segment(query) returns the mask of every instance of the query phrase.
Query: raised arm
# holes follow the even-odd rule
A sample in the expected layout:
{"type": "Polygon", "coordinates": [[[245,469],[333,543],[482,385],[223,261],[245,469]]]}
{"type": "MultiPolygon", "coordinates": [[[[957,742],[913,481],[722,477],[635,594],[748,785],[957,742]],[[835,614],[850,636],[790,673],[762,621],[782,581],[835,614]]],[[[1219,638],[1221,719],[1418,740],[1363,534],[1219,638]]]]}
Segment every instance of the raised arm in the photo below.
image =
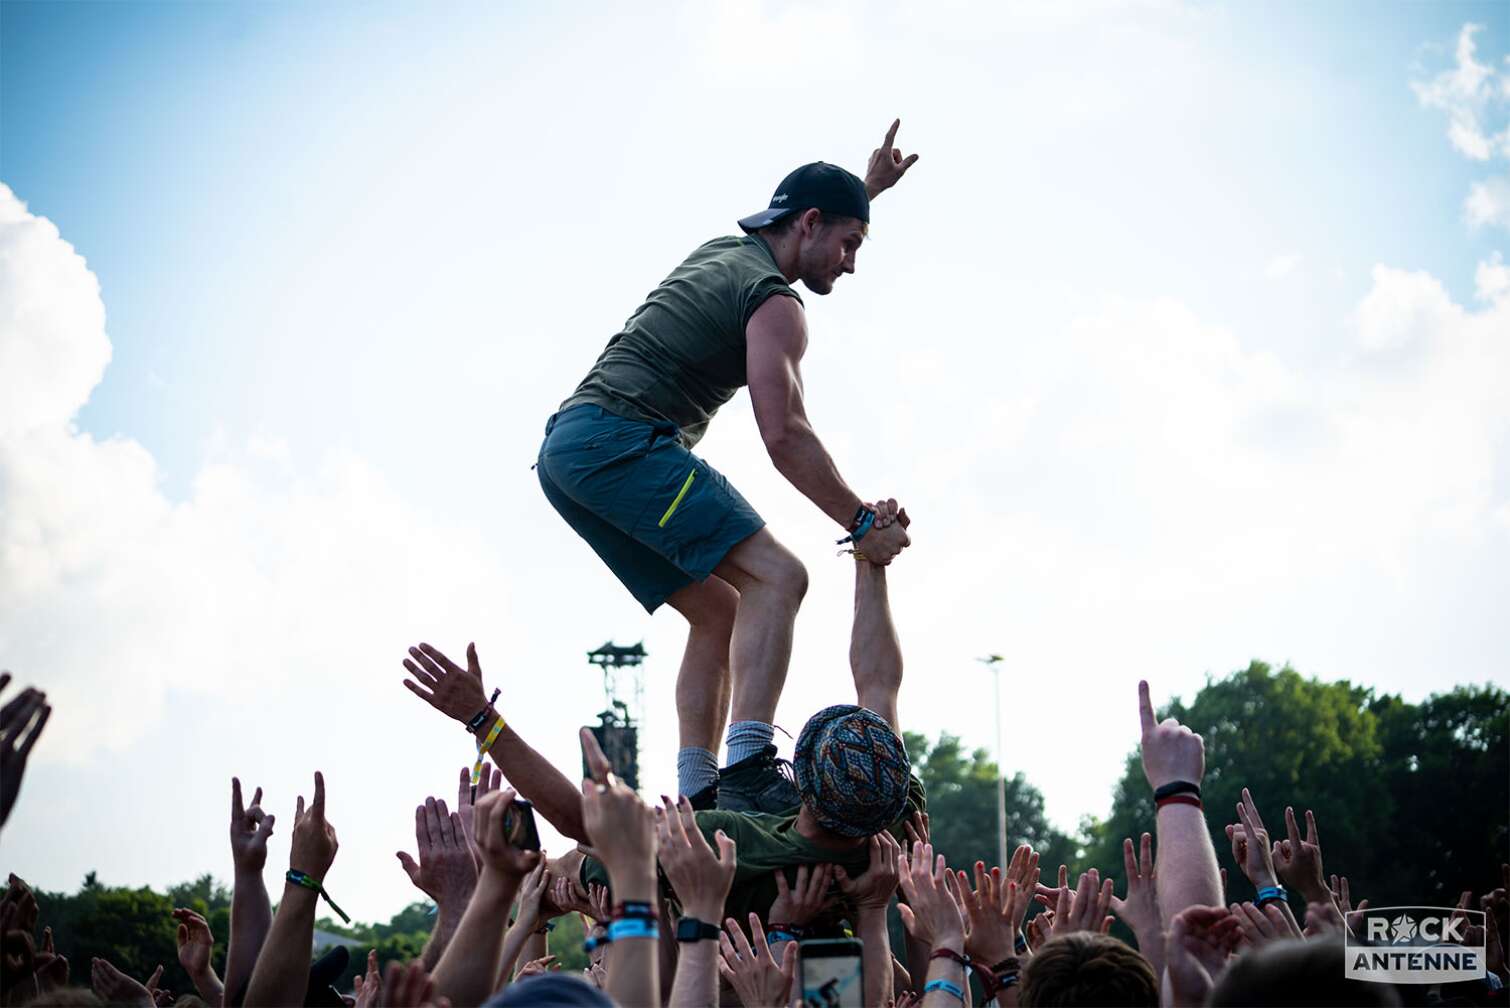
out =
{"type": "Polygon", "coordinates": [[[242,1003],[255,965],[272,923],[272,911],[263,875],[267,854],[267,844],[275,824],[275,816],[261,810],[262,788],[256,788],[250,806],[244,807],[240,780],[233,777],[230,834],[233,862],[233,887],[224,986],[224,1000],[228,1008],[234,1008],[242,1003]]]}
{"type": "MultiPolygon", "coordinates": [[[[1157,847],[1156,882],[1158,904],[1165,920],[1169,920],[1190,906],[1221,906],[1222,892],[1216,857],[1197,792],[1187,792],[1160,804],[1156,813],[1157,847]]],[[[1147,682],[1138,683],[1142,763],[1149,786],[1156,791],[1164,785],[1180,782],[1199,787],[1204,773],[1204,744],[1201,737],[1172,717],[1156,723],[1147,682]]]]}
{"type": "Polygon", "coordinates": [[[541,754],[528,745],[507,723],[494,705],[489,703],[483,687],[482,674],[475,644],[468,644],[466,668],[462,668],[433,646],[424,643],[408,649],[410,657],[402,662],[414,681],[404,680],[406,688],[445,715],[465,726],[476,721],[472,733],[480,746],[492,740],[487,750],[506,777],[517,786],[518,794],[534,804],[537,812],[562,834],[580,842],[587,842],[587,833],[583,820],[581,795],[575,786],[541,754]],[[506,722],[497,732],[493,730],[501,720],[506,722]]]}
{"type": "MultiPolygon", "coordinates": [[[[889,605],[885,568],[856,556],[855,605],[849,657],[858,703],[884,717],[896,733],[901,734],[897,703],[903,668],[901,647],[889,605]]],[[[896,526],[905,530],[908,521],[905,511],[897,512],[895,500],[877,503],[878,523],[894,514],[896,526]]],[[[863,545],[868,548],[870,541],[868,536],[863,545]]]]}
{"type": "MultiPolygon", "coordinates": [[[[288,880],[266,941],[257,960],[245,1001],[248,1008],[302,1004],[307,990],[316,905],[321,893],[288,880]]],[[[299,872],[317,884],[322,884],[339,848],[335,832],[325,817],[325,791],[323,775],[316,770],[314,796],[307,812],[301,795],[298,799],[290,851],[290,873],[299,872]]]]}
{"type": "Polygon", "coordinates": [[[757,425],[771,460],[782,475],[839,525],[847,528],[862,501],[845,482],[812,427],[805,413],[803,384],[799,366],[808,342],[803,308],[794,297],[771,296],[754,312],[747,325],[747,382],[757,425]]]}
{"type": "Polygon", "coordinates": [[[454,1005],[479,1005],[493,993],[499,975],[505,932],[499,925],[526,875],[544,859],[544,852],[519,850],[507,841],[507,821],[516,792],[509,788],[482,798],[474,810],[474,834],[483,861],[476,888],[455,933],[432,974],[437,994],[448,997],[454,1005]]]}

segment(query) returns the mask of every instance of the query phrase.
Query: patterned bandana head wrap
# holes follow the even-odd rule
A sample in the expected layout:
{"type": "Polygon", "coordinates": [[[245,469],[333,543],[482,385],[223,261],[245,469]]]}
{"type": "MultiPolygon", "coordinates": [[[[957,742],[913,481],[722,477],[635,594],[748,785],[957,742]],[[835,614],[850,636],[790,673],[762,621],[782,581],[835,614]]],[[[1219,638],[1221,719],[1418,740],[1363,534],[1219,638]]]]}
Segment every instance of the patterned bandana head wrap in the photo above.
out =
{"type": "Polygon", "coordinates": [[[793,765],[802,798],[821,826],[836,833],[853,837],[869,836],[894,824],[905,810],[911,766],[902,741],[878,714],[853,704],[831,706],[815,714],[804,727],[796,743],[793,765]]]}

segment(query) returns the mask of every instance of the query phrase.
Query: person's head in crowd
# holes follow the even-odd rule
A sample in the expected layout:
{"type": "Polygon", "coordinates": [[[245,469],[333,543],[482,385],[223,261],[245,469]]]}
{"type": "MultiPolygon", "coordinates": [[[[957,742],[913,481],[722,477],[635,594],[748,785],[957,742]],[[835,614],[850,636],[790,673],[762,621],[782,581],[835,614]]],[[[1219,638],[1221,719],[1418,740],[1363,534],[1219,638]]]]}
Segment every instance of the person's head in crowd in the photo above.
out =
{"type": "Polygon", "coordinates": [[[1088,932],[1074,932],[1050,940],[1033,953],[1023,970],[1019,1003],[1027,1008],[1047,1008],[1051,1006],[1158,1006],[1159,992],[1153,968],[1145,957],[1120,940],[1104,934],[1088,932]]]}
{"type": "Polygon", "coordinates": [[[1351,980],[1345,977],[1343,945],[1341,939],[1317,939],[1305,941],[1277,941],[1234,958],[1216,982],[1208,1004],[1215,1006],[1246,1006],[1258,1004],[1278,1006],[1399,1006],[1401,1000],[1395,988],[1388,984],[1351,980]]]}
{"type": "Polygon", "coordinates": [[[809,719],[796,742],[793,765],[805,813],[827,832],[859,841],[889,827],[902,817],[907,801],[911,765],[902,740],[876,712],[851,704],[840,704],[823,709],[809,719]]]}

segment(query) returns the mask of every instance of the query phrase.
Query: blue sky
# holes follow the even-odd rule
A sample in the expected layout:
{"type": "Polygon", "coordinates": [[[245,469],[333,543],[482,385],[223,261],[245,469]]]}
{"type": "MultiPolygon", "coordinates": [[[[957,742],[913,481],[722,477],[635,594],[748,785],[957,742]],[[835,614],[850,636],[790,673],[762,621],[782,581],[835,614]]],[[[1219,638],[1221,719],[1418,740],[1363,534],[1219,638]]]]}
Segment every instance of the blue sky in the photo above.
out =
{"type": "MultiPolygon", "coordinates": [[[[1060,823],[1104,812],[1130,738],[1137,675],[1165,699],[1257,657],[1414,696],[1465,681],[1506,681],[1507,633],[1495,603],[1510,594],[1510,420],[1493,380],[1506,364],[1503,256],[1510,220],[1470,223],[1464,203],[1472,187],[1505,177],[1510,149],[1473,161],[1448,142],[1448,110],[1422,102],[1415,89],[1454,69],[1465,24],[1490,81],[1477,109],[1486,136],[1507,128],[1510,8],[1488,4],[1180,4],[679,4],[644,10],[362,4],[0,4],[0,171],[40,265],[30,277],[58,325],[0,315],[0,360],[37,361],[35,407],[0,409],[0,662],[50,689],[59,706],[6,844],[46,886],[67,887],[94,866],[110,881],[170,882],[221,865],[221,789],[233,771],[289,801],[316,761],[349,803],[342,850],[359,917],[387,916],[409,897],[391,852],[405,842],[409,797],[443,789],[466,753],[396,686],[402,647],[423,637],[458,650],[474,639],[562,767],[575,765],[570,728],[597,710],[598,688],[579,654],[610,636],[651,650],[645,765],[671,781],[670,684],[683,633],[673,613],[646,619],[544,503],[529,471],[542,425],[639,298],[691,248],[761,205],[791,165],[820,158],[859,167],[894,115],[919,165],[876,205],[873,238],[832,298],[808,298],[813,342],[804,366],[814,424],[859,492],[896,493],[918,518],[918,544],[892,572],[908,665],[903,722],[989,745],[992,724],[975,655],[1010,656],[1008,764],[1039,784],[1060,823]],[[83,774],[108,783],[109,816],[127,822],[154,799],[139,785],[192,752],[181,781],[216,811],[169,843],[128,837],[104,854],[87,837],[45,842],[82,798],[44,805],[83,774]],[[1095,697],[1084,765],[1054,759],[1054,683],[1095,697]],[[524,700],[543,674],[565,685],[551,703],[524,700]],[[331,711],[361,725],[363,743],[332,727],[331,711]]],[[[703,446],[813,573],[780,721],[794,732],[813,709],[844,698],[849,588],[822,519],[769,469],[743,396],[726,407],[703,446]]]]}

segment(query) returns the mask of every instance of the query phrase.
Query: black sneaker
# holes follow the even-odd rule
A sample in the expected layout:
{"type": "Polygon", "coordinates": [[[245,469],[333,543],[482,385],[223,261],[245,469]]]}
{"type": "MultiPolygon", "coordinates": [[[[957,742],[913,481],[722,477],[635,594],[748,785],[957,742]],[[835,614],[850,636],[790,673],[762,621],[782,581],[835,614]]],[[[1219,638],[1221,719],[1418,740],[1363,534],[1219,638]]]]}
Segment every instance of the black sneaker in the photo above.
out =
{"type": "Polygon", "coordinates": [[[688,798],[689,803],[694,811],[713,810],[717,808],[717,801],[719,793],[719,781],[716,777],[713,782],[688,798]]]}
{"type": "Polygon", "coordinates": [[[787,760],[777,760],[775,745],[767,745],[758,753],[720,770],[716,808],[723,811],[767,813],[779,815],[793,813],[801,804],[801,796],[794,783],[791,765],[787,760]]]}

